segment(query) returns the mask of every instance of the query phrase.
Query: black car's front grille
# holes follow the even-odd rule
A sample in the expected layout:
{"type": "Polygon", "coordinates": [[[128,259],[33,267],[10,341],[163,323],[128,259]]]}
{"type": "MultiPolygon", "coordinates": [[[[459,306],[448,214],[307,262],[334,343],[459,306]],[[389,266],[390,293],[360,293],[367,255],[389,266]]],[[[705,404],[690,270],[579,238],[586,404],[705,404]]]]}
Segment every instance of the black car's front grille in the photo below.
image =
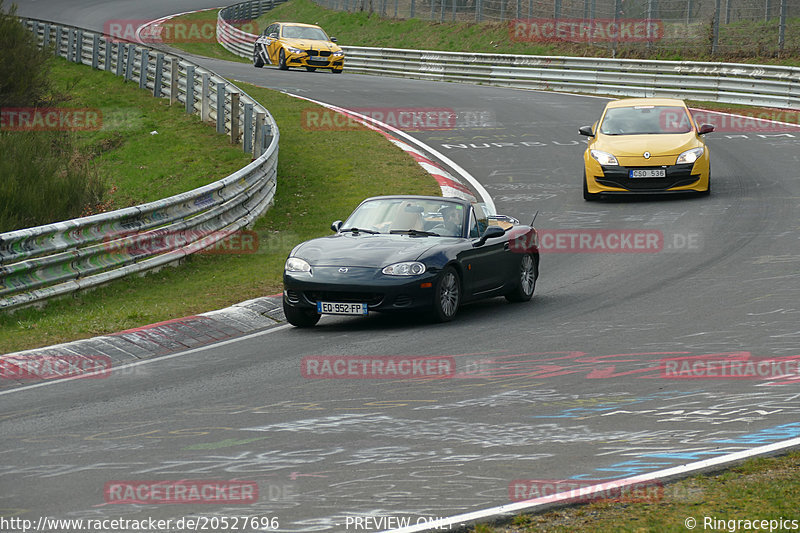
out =
{"type": "Polygon", "coordinates": [[[318,301],[330,302],[353,303],[366,303],[372,306],[380,304],[383,300],[384,294],[380,293],[366,292],[332,291],[309,291],[305,293],[308,300],[315,304],[318,301]]]}
{"type": "MultiPolygon", "coordinates": [[[[665,168],[665,178],[629,178],[629,172],[633,167],[611,166],[603,167],[604,175],[595,178],[597,182],[603,185],[622,188],[637,191],[661,191],[690,184],[696,182],[701,176],[691,174],[693,163],[669,166],[665,168]]],[[[636,169],[643,168],[664,168],[659,166],[657,167],[635,167],[636,169]]]]}

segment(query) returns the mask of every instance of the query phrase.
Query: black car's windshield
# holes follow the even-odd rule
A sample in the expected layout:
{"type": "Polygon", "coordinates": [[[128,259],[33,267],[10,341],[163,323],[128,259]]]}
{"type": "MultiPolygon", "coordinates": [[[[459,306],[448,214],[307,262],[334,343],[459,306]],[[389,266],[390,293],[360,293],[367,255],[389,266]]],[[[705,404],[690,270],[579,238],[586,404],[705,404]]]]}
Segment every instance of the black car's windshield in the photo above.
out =
{"type": "Polygon", "coordinates": [[[282,37],[287,38],[293,38],[314,40],[329,41],[328,37],[322,29],[313,27],[301,26],[295,26],[287,25],[282,27],[282,37]]]}
{"type": "Polygon", "coordinates": [[[644,105],[640,106],[609,108],[606,112],[600,127],[600,133],[607,135],[630,135],[687,133],[692,131],[691,120],[687,114],[685,108],[677,106],[665,106],[644,105]]]}
{"type": "Polygon", "coordinates": [[[462,204],[445,200],[434,200],[411,198],[384,198],[366,201],[358,207],[342,226],[341,232],[352,231],[357,228],[362,231],[385,233],[400,233],[415,236],[435,236],[462,237],[466,210],[462,204]]]}

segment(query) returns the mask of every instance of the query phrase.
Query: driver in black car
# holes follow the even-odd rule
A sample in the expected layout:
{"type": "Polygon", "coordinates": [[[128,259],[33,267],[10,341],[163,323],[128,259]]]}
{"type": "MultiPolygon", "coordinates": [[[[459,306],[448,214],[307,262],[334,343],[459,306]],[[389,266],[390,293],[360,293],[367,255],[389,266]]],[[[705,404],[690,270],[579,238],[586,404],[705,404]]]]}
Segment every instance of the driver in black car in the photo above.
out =
{"type": "Polygon", "coordinates": [[[443,218],[443,223],[445,230],[447,236],[461,236],[462,232],[462,219],[461,210],[455,207],[446,207],[441,209],[441,211],[443,218]]]}

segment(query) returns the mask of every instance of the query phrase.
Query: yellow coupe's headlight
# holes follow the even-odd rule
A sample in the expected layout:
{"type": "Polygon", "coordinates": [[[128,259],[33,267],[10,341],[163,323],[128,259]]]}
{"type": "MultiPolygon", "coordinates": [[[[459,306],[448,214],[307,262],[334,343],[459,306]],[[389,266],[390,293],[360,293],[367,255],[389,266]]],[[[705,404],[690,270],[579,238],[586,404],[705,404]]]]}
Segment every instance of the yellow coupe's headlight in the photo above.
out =
{"type": "Polygon", "coordinates": [[[693,163],[703,155],[704,151],[703,147],[696,148],[685,151],[679,155],[677,159],[676,164],[684,164],[693,163]]]}
{"type": "Polygon", "coordinates": [[[608,166],[612,165],[616,166],[619,165],[618,161],[612,154],[605,152],[597,150],[592,149],[589,154],[602,166],[608,166]]]}
{"type": "Polygon", "coordinates": [[[305,50],[300,49],[292,47],[288,47],[286,48],[290,53],[295,54],[301,54],[305,53],[305,50]]]}
{"type": "Polygon", "coordinates": [[[344,52],[342,51],[336,51],[332,53],[332,56],[336,57],[340,57],[344,56],[344,52]]]}

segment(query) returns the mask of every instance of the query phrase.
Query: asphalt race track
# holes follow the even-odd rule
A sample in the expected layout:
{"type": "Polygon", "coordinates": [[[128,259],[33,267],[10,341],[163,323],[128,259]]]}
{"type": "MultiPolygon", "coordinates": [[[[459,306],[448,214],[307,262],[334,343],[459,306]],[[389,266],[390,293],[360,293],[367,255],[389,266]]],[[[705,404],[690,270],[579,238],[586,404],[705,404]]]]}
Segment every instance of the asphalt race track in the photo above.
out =
{"type": "MultiPolygon", "coordinates": [[[[0,396],[0,508],[6,516],[76,518],[176,518],[193,515],[278,517],[283,532],[355,530],[346,517],[442,517],[508,503],[510,483],[520,479],[611,480],[685,464],[800,436],[800,394],[797,376],[769,379],[678,379],[664,374],[661,359],[709,355],[718,360],[800,359],[800,133],[716,132],[707,137],[712,156],[713,193],[708,197],[584,203],[581,194],[581,155],[585,145],[576,129],[597,119],[606,100],[591,97],[356,75],[254,68],[245,64],[203,60],[219,74],[344,107],[441,107],[455,109],[463,119],[454,129],[411,133],[465,168],[492,194],[498,211],[528,222],[537,211],[536,228],[549,235],[657,235],[657,246],[625,253],[554,246],[543,253],[536,295],[529,304],[508,304],[502,297],[464,307],[454,323],[433,326],[415,317],[373,316],[363,319],[324,317],[314,329],[279,328],[181,356],[161,359],[103,379],[77,380],[0,396]],[[448,380],[306,379],[300,363],[307,356],[451,356],[457,370],[448,380]],[[112,504],[103,495],[107,483],[133,480],[164,481],[181,479],[256,482],[259,496],[255,503],[177,504],[112,504]]],[[[177,12],[215,6],[220,2],[154,1],[21,0],[18,14],[98,29],[109,19],[151,19],[177,12]]]]}

